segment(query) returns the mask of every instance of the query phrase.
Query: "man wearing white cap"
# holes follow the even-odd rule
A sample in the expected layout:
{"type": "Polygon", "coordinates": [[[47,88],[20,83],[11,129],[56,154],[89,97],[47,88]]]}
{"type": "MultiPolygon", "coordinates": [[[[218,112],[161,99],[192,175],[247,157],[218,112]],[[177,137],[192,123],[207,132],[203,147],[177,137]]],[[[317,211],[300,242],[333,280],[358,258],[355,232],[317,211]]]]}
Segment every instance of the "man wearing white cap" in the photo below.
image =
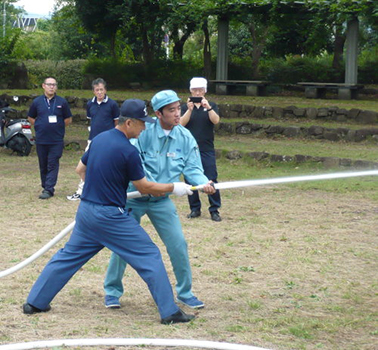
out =
{"type": "MultiPolygon", "coordinates": [[[[217,182],[217,171],[214,144],[214,125],[219,123],[220,119],[217,104],[210,102],[204,97],[207,90],[207,80],[202,77],[193,77],[190,82],[190,87],[191,97],[187,99],[187,104],[182,106],[181,111],[181,124],[191,131],[198,144],[205,175],[216,184],[217,182]]],[[[208,196],[210,205],[209,210],[212,221],[221,221],[219,210],[221,203],[220,193],[218,189],[214,194],[208,196]]],[[[198,192],[196,192],[188,198],[191,211],[187,218],[198,218],[201,214],[201,203],[198,192]]]]}

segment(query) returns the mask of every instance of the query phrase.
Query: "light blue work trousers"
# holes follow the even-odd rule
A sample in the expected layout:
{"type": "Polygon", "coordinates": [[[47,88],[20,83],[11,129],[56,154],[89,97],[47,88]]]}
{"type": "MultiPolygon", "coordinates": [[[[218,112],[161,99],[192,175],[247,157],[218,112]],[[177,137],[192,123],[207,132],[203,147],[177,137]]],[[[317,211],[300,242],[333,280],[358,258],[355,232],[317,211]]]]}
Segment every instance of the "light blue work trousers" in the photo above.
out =
{"type": "MultiPolygon", "coordinates": [[[[169,197],[155,198],[157,197],[143,197],[145,198],[132,199],[127,201],[127,208],[132,208],[131,215],[140,223],[141,217],[146,213],[166,247],[173,269],[176,279],[176,291],[179,298],[189,298],[193,296],[192,290],[192,276],[188,253],[187,244],[183,233],[181,224],[174,204],[169,197]]],[[[110,296],[121,297],[124,291],[122,280],[126,267],[126,262],[117,255],[113,253],[110,259],[104,284],[105,293],[110,296]]]]}
{"type": "Polygon", "coordinates": [[[33,286],[27,299],[28,304],[45,311],[51,301],[70,279],[88,260],[105,247],[113,251],[119,255],[132,266],[146,283],[158,308],[161,318],[165,318],[180,310],[175,303],[172,288],[165,269],[159,249],[144,230],[125,209],[112,206],[103,206],[82,200],[78,209],[75,227],[69,240],[64,247],[57,252],[48,263],[33,286]]]}

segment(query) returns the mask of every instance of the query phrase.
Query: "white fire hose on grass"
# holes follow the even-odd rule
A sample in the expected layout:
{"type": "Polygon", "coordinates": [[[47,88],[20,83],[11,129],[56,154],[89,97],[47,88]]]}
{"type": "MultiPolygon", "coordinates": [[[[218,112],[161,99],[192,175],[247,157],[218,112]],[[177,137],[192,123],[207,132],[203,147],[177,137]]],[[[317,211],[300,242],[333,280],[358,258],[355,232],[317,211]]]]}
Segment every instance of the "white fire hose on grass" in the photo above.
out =
{"type": "MultiPolygon", "coordinates": [[[[215,189],[221,190],[226,189],[246,187],[266,185],[310,181],[335,179],[366,176],[374,176],[378,175],[378,170],[368,170],[370,171],[348,172],[334,173],[317,175],[313,175],[289,177],[284,177],[267,179],[234,181],[218,183],[214,184],[215,189]]],[[[21,269],[35,260],[46,252],[55,245],[69,233],[71,232],[75,224],[75,221],[73,221],[55,237],[37,252],[22,262],[6,270],[0,272],[0,278],[4,277],[21,269]]],[[[136,191],[127,193],[127,199],[138,198],[143,196],[140,192],[136,191]]],[[[193,186],[191,190],[202,190],[205,185],[200,185],[198,186],[193,186]]]]}
{"type": "Polygon", "coordinates": [[[269,350],[264,348],[246,345],[209,341],[194,340],[174,339],[154,339],[138,338],[134,339],[120,338],[101,338],[97,339],[67,339],[31,342],[0,345],[0,350],[17,350],[64,347],[73,346],[77,347],[78,346],[126,346],[138,345],[146,348],[146,345],[154,346],[185,347],[211,349],[230,350],[269,350]]]}

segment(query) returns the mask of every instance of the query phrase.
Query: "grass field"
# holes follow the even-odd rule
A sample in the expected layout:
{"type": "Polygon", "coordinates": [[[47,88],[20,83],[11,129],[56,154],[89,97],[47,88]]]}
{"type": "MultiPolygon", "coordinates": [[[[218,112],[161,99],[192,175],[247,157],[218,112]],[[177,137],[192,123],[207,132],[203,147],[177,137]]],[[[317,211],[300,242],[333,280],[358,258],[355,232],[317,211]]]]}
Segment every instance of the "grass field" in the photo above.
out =
{"type": "MultiPolygon", "coordinates": [[[[173,338],[216,341],[250,345],[277,350],[315,350],[320,349],[377,350],[378,331],[377,262],[378,181],[376,176],[371,177],[222,190],[222,223],[212,222],[206,210],[206,199],[203,195],[203,215],[194,221],[185,218],[189,211],[186,198],[174,198],[187,240],[193,273],[193,291],[207,306],[196,312],[196,319],[190,323],[170,326],[160,325],[156,308],[144,284],[132,269],[128,268],[124,281],[127,293],[121,298],[122,307],[119,311],[104,308],[102,285],[110,253],[106,248],[83,267],[54,299],[51,312],[30,316],[23,315],[21,308],[32,285],[47,262],[58,248],[62,247],[66,239],[27,267],[0,280],[0,345],[38,340],[84,338],[173,338]]],[[[48,201],[39,200],[40,187],[37,157],[34,149],[29,157],[15,157],[8,150],[0,149],[0,185],[1,199],[0,272],[22,261],[38,250],[73,220],[78,203],[67,201],[65,197],[76,189],[79,179],[73,171],[83,151],[66,150],[63,155],[56,195],[48,201]]],[[[328,155],[378,161],[377,145],[366,143],[356,144],[295,140],[272,140],[217,136],[217,149],[264,150],[270,153],[287,154],[291,152],[313,155],[328,155]]],[[[314,163],[288,164],[248,162],[242,159],[233,162],[223,158],[218,161],[219,181],[266,178],[335,172],[343,169],[325,169],[314,163]]],[[[161,250],[173,288],[175,281],[167,253],[148,218],[144,218],[142,224],[161,250]]],[[[67,139],[86,139],[86,125],[75,125],[68,129],[67,139]]],[[[109,350],[115,347],[95,346],[95,350],[109,350]]],[[[146,346],[135,346],[127,349],[153,348],[146,346]]],[[[167,347],[152,347],[159,350],[167,350],[167,347]]],[[[183,347],[168,347],[177,350],[183,347]]]]}

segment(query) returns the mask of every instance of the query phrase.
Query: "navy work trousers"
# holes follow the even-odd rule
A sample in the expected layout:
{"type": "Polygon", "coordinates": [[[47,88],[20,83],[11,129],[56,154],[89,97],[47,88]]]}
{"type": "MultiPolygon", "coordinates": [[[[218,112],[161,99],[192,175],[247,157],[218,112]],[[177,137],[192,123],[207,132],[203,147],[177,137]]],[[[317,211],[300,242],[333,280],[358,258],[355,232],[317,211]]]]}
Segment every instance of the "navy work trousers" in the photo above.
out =
{"type": "Polygon", "coordinates": [[[41,183],[42,188],[48,191],[53,195],[55,190],[54,188],[57,182],[59,169],[59,161],[63,152],[64,142],[54,144],[37,144],[36,147],[37,155],[38,155],[41,183]]]}
{"type": "MultiPolygon", "coordinates": [[[[217,180],[218,175],[217,171],[216,162],[215,151],[211,151],[207,152],[200,152],[202,165],[204,170],[204,173],[208,179],[213,181],[215,183],[219,182],[217,180]]],[[[210,213],[214,212],[218,212],[218,210],[221,206],[221,199],[219,190],[215,190],[217,191],[212,195],[208,195],[209,203],[210,204],[209,209],[210,213]]],[[[191,211],[201,211],[201,203],[199,193],[198,191],[194,191],[192,196],[188,196],[188,199],[191,211]]]]}
{"type": "Polygon", "coordinates": [[[105,247],[111,250],[132,266],[146,283],[158,308],[161,318],[165,318],[177,312],[179,308],[175,303],[171,286],[158,248],[152,241],[149,236],[133,217],[125,209],[112,206],[103,206],[82,200],[78,209],[75,227],[69,240],[64,247],[57,252],[47,264],[32,288],[27,299],[28,304],[45,311],[49,304],[56,295],[82,266],[97,253],[105,247]]]}

